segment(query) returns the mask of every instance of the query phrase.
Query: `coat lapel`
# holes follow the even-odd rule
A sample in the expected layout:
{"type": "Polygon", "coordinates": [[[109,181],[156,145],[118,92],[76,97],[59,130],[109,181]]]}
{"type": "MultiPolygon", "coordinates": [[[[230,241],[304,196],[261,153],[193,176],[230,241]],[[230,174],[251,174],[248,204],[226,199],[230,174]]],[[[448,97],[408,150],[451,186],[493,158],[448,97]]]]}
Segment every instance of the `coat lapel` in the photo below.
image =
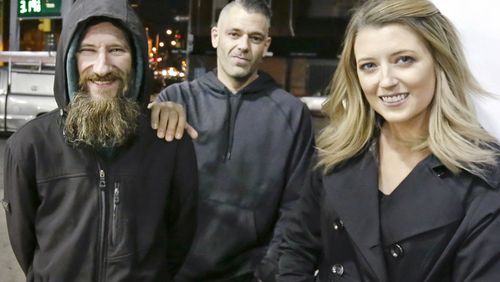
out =
{"type": "Polygon", "coordinates": [[[417,235],[449,224],[463,217],[463,200],[468,190],[467,187],[471,184],[472,178],[466,175],[454,175],[443,166],[435,157],[431,155],[416,166],[384,203],[385,216],[384,229],[390,238],[385,238],[387,244],[392,244],[417,235]]]}
{"type": "Polygon", "coordinates": [[[378,167],[375,160],[370,151],[366,151],[365,153],[337,170],[326,176],[324,185],[327,196],[329,200],[328,203],[341,218],[348,233],[351,239],[375,274],[380,281],[387,281],[387,276],[381,242],[380,238],[378,194],[378,167]]]}

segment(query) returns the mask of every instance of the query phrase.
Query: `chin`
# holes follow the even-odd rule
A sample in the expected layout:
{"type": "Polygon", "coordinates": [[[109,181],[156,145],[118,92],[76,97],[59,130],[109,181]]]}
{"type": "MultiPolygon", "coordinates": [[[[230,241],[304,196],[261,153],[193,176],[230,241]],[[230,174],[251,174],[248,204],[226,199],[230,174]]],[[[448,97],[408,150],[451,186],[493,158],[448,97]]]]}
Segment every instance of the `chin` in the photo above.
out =
{"type": "Polygon", "coordinates": [[[249,76],[249,72],[247,71],[234,71],[231,75],[232,77],[237,78],[245,78],[249,76]]]}
{"type": "Polygon", "coordinates": [[[117,91],[113,91],[115,90],[111,91],[100,91],[96,93],[90,93],[92,98],[96,100],[114,99],[117,95],[117,91]]]}

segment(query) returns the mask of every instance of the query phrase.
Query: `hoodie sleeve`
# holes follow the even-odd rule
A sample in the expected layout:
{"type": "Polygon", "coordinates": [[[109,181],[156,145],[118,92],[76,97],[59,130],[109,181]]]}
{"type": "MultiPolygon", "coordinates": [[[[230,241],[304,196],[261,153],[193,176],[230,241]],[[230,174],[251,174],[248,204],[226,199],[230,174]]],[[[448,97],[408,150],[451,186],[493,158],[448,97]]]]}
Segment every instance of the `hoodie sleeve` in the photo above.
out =
{"type": "Polygon", "coordinates": [[[314,152],[314,135],[311,117],[309,110],[303,105],[300,117],[300,121],[294,129],[294,143],[292,148],[288,157],[289,160],[286,173],[287,181],[281,201],[278,219],[274,229],[273,237],[269,245],[267,252],[256,271],[256,277],[265,282],[270,282],[275,281],[278,270],[278,262],[280,257],[279,246],[282,244],[284,231],[289,224],[290,217],[299,198],[305,179],[310,167],[310,163],[314,152]]]}
{"type": "Polygon", "coordinates": [[[35,248],[37,244],[34,228],[34,223],[39,200],[36,190],[35,178],[33,165],[35,161],[24,158],[20,155],[21,150],[11,145],[16,142],[11,139],[6,144],[4,159],[4,197],[3,204],[6,215],[8,233],[12,248],[17,259],[24,273],[27,274],[32,265],[35,248]]]}
{"type": "Polygon", "coordinates": [[[185,137],[178,142],[176,155],[174,176],[170,198],[168,214],[168,248],[167,261],[170,274],[174,277],[177,273],[184,261],[191,246],[196,227],[196,214],[197,200],[198,180],[197,167],[194,149],[191,139],[185,137]]]}
{"type": "Polygon", "coordinates": [[[176,83],[169,86],[162,90],[158,95],[156,99],[157,102],[164,102],[171,101],[176,103],[180,103],[184,105],[182,98],[182,92],[180,88],[180,83],[176,83]]]}

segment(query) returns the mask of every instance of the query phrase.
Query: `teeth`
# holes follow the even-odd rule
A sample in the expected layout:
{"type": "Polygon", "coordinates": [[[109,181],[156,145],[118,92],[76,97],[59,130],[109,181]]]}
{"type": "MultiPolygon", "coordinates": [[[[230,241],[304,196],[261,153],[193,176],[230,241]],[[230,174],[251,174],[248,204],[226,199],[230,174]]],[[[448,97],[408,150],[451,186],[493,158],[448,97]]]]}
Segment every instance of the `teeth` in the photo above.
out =
{"type": "Polygon", "coordinates": [[[409,94],[398,94],[400,95],[388,96],[381,96],[382,101],[388,103],[396,103],[401,101],[405,99],[408,95],[409,94]]]}
{"type": "Polygon", "coordinates": [[[96,84],[101,85],[110,83],[113,81],[92,81],[96,84]]]}

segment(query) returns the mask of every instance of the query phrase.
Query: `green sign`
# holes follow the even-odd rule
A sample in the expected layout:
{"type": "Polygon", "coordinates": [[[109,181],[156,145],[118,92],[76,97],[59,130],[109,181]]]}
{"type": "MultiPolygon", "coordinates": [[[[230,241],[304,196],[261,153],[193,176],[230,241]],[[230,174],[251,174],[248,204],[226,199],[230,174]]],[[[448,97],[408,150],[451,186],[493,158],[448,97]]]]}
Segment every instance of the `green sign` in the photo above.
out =
{"type": "Polygon", "coordinates": [[[53,17],[57,17],[61,16],[61,0],[17,0],[17,9],[19,18],[34,18],[53,17]]]}

